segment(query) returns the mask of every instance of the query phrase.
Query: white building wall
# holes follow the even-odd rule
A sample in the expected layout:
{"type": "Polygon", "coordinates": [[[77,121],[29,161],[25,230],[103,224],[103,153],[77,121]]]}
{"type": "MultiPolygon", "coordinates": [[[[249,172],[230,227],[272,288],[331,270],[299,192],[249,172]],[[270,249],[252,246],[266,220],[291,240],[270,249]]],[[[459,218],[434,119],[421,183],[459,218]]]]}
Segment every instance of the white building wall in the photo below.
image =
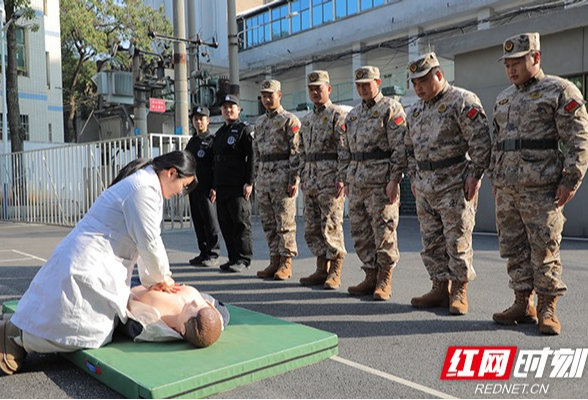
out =
{"type": "MultiPolygon", "coordinates": [[[[30,5],[36,12],[36,20],[33,22],[39,25],[39,29],[36,33],[27,28],[25,32],[25,55],[27,74],[18,76],[20,114],[29,118],[29,142],[44,143],[64,143],[61,62],[60,27],[59,10],[59,0],[47,0],[47,15],[44,15],[43,0],[32,0],[30,5]],[[46,52],[49,52],[49,85],[47,81],[47,69],[46,52]],[[49,135],[49,124],[51,124],[51,141],[49,135]]],[[[28,24],[18,20],[18,24],[28,24]]],[[[25,151],[29,148],[25,141],[25,151]]]]}
{"type": "MultiPolygon", "coordinates": [[[[200,48],[210,54],[210,62],[208,62],[206,57],[201,57],[201,64],[209,68],[212,74],[227,74],[228,66],[228,41],[226,0],[186,0],[184,6],[186,18],[186,36],[189,37],[188,1],[194,2],[196,13],[196,29],[202,40],[209,43],[214,36],[219,44],[217,49],[206,47],[200,48]]],[[[173,24],[173,0],[143,0],[145,4],[157,9],[163,5],[166,14],[173,24]]]]}

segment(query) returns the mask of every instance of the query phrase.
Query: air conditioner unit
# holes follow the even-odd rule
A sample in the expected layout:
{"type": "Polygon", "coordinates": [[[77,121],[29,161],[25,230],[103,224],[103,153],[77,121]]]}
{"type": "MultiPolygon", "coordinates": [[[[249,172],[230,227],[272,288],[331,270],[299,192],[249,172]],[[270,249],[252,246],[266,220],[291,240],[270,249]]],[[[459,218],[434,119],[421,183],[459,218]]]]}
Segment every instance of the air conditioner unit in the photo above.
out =
{"type": "Polygon", "coordinates": [[[132,105],[134,103],[133,82],[133,77],[131,72],[119,71],[105,71],[97,74],[93,79],[97,87],[97,94],[102,95],[106,103],[115,105],[118,104],[132,105]]]}

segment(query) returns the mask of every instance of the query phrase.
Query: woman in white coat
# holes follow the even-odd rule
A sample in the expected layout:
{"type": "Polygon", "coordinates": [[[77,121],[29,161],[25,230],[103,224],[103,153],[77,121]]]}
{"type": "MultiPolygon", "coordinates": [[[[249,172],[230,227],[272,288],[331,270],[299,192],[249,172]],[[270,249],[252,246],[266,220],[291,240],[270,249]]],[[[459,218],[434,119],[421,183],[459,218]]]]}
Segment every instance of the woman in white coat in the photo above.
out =
{"type": "Polygon", "coordinates": [[[171,277],[168,259],[160,233],[164,199],[188,192],[196,185],[194,158],[189,152],[175,151],[150,160],[138,159],[124,167],[108,189],[99,197],[84,217],[57,247],[51,257],[41,268],[20,301],[16,312],[9,321],[0,322],[0,367],[7,375],[19,370],[26,353],[69,352],[85,348],[98,348],[110,342],[117,319],[126,323],[131,276],[136,263],[142,285],[151,289],[173,293],[180,289],[171,277]]]}

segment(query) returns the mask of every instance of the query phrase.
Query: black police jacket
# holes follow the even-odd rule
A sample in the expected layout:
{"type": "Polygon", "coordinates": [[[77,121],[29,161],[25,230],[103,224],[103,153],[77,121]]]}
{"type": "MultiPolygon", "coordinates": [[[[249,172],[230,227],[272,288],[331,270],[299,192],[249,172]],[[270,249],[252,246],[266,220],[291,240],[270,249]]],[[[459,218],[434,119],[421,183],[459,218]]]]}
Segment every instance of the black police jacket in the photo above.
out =
{"type": "Polygon", "coordinates": [[[194,156],[197,164],[196,175],[199,183],[196,190],[201,192],[203,191],[208,194],[213,186],[213,174],[214,160],[213,147],[214,135],[207,131],[207,132],[200,136],[194,135],[191,137],[185,149],[194,156]]]}
{"type": "Polygon", "coordinates": [[[216,132],[213,144],[214,162],[214,179],[213,186],[218,192],[229,187],[234,187],[237,193],[242,193],[242,187],[246,184],[252,184],[253,166],[253,150],[252,146],[253,136],[253,127],[246,122],[237,121],[229,125],[225,124],[216,132]]]}

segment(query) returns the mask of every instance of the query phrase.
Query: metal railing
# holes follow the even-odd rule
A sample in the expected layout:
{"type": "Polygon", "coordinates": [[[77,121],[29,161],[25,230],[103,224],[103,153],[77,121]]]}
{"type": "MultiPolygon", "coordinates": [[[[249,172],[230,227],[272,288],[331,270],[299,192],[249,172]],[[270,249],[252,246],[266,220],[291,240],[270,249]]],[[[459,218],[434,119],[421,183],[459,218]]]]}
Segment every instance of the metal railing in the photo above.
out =
{"type": "MultiPolygon", "coordinates": [[[[73,226],[83,217],[100,194],[107,188],[123,166],[135,159],[141,157],[151,158],[170,151],[184,149],[190,137],[172,135],[151,134],[90,143],[66,145],[60,147],[9,154],[0,154],[0,178],[2,193],[0,198],[2,219],[12,221],[73,226]]],[[[162,226],[164,230],[184,229],[191,226],[188,199],[178,197],[170,200],[165,200],[162,226]]]]}

